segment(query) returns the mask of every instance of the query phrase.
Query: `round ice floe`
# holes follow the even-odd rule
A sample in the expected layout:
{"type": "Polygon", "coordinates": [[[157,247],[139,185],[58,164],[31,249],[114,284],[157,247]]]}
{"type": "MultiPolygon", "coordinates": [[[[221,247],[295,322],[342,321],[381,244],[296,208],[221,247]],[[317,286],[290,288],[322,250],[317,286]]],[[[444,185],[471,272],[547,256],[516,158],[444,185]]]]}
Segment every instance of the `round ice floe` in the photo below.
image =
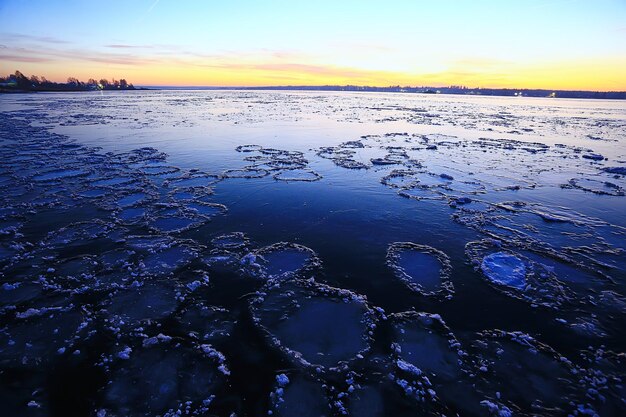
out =
{"type": "Polygon", "coordinates": [[[216,237],[211,240],[212,245],[216,248],[224,250],[235,250],[242,249],[249,244],[249,240],[244,233],[240,232],[234,232],[227,234],[221,235],[216,237]]]}
{"type": "Polygon", "coordinates": [[[398,369],[407,372],[412,372],[417,375],[424,373],[433,377],[452,380],[461,376],[464,371],[461,365],[464,356],[459,343],[439,315],[425,313],[410,312],[391,315],[392,325],[392,350],[398,355],[399,359],[397,363],[398,369]],[[420,370],[416,372],[409,364],[420,370]]]}
{"type": "Polygon", "coordinates": [[[59,181],[64,179],[71,178],[81,177],[89,175],[89,172],[82,169],[65,168],[67,169],[56,169],[41,173],[33,177],[33,180],[37,182],[46,182],[59,181]]]}
{"type": "Polygon", "coordinates": [[[136,163],[140,162],[145,163],[153,163],[165,161],[167,154],[163,152],[161,152],[157,149],[152,147],[143,147],[135,149],[122,153],[116,155],[120,161],[126,164],[136,163]]]}
{"type": "Polygon", "coordinates": [[[136,192],[129,193],[119,198],[115,203],[116,207],[125,208],[133,207],[145,204],[152,199],[154,199],[155,196],[143,191],[138,191],[136,192]]]}
{"type": "Polygon", "coordinates": [[[572,401],[581,395],[578,385],[577,371],[570,362],[546,345],[521,332],[508,332],[497,330],[492,330],[479,333],[479,337],[473,346],[477,352],[479,371],[482,377],[477,387],[488,397],[481,405],[491,408],[489,403],[506,407],[514,414],[527,415],[526,413],[537,415],[551,414],[551,411],[560,410],[559,414],[567,415],[576,407],[572,401]]]}
{"type": "Polygon", "coordinates": [[[97,199],[105,197],[110,195],[115,191],[108,189],[92,188],[94,189],[85,189],[79,192],[78,191],[78,196],[82,198],[93,199],[97,199]]]}
{"type": "Polygon", "coordinates": [[[473,202],[473,200],[468,197],[462,196],[463,197],[453,196],[448,196],[448,205],[451,207],[455,208],[459,206],[464,206],[473,202]]]}
{"type": "Polygon", "coordinates": [[[217,271],[234,273],[240,270],[241,266],[240,261],[240,255],[229,250],[213,249],[209,253],[202,256],[202,261],[210,271],[217,271]]]}
{"type": "Polygon", "coordinates": [[[64,288],[74,288],[92,285],[94,280],[94,272],[98,269],[99,265],[95,256],[78,256],[61,260],[53,265],[47,274],[54,283],[59,285],[64,288]]]}
{"type": "Polygon", "coordinates": [[[215,183],[218,178],[217,176],[209,174],[205,174],[195,173],[195,174],[186,176],[171,180],[167,183],[170,188],[185,188],[208,187],[215,183]]]}
{"type": "Polygon", "coordinates": [[[391,315],[392,331],[392,341],[391,348],[394,353],[396,364],[396,373],[395,382],[410,397],[442,406],[454,410],[463,410],[462,415],[478,415],[480,398],[474,390],[470,364],[466,353],[461,349],[461,345],[438,314],[410,312],[391,315]]]}
{"type": "Polygon", "coordinates": [[[42,363],[52,361],[55,356],[71,349],[87,332],[86,328],[91,320],[85,311],[69,307],[41,307],[39,308],[32,308],[16,313],[16,318],[8,325],[0,330],[0,363],[4,368],[15,366],[37,366],[42,363]]]}
{"type": "Polygon", "coordinates": [[[344,368],[349,362],[357,359],[369,350],[371,335],[375,327],[375,316],[368,306],[364,298],[348,291],[317,284],[311,281],[294,280],[286,282],[279,286],[275,285],[252,301],[251,308],[255,322],[266,335],[270,344],[282,350],[294,362],[305,366],[322,367],[333,369],[344,368]]]}
{"type": "Polygon", "coordinates": [[[268,279],[277,279],[281,280],[293,277],[304,277],[321,266],[320,260],[312,249],[295,243],[280,242],[260,249],[253,253],[244,256],[241,261],[243,270],[251,275],[268,279]]]}
{"type": "Polygon", "coordinates": [[[230,336],[237,321],[235,317],[228,310],[213,306],[207,306],[197,302],[194,302],[180,314],[177,320],[180,325],[180,330],[185,334],[203,342],[204,343],[209,342],[213,343],[224,340],[230,336]]]}
{"type": "Polygon", "coordinates": [[[210,199],[214,192],[212,188],[208,187],[193,187],[191,188],[176,188],[171,191],[168,195],[170,201],[177,202],[183,204],[185,204],[191,201],[196,202],[205,202],[210,199]]]}
{"type": "Polygon", "coordinates": [[[134,250],[139,251],[146,252],[151,252],[164,249],[170,246],[175,243],[174,239],[168,236],[148,235],[143,236],[139,235],[134,235],[127,238],[125,242],[128,247],[134,250]]]}
{"type": "Polygon", "coordinates": [[[174,209],[166,210],[159,210],[157,216],[147,222],[150,228],[157,232],[164,233],[178,233],[193,229],[198,227],[209,220],[207,217],[199,215],[199,214],[189,211],[174,209]]]}
{"type": "Polygon", "coordinates": [[[175,202],[179,202],[192,201],[196,198],[197,194],[196,193],[196,189],[187,189],[183,188],[181,189],[175,189],[170,192],[168,196],[171,201],[175,202]]]}
{"type": "Polygon", "coordinates": [[[294,151],[292,155],[292,152],[284,150],[272,148],[262,148],[260,151],[262,154],[269,155],[273,157],[277,157],[282,155],[285,157],[295,156],[296,157],[302,156],[301,152],[294,151]]]}
{"type": "Polygon", "coordinates": [[[143,257],[140,262],[140,270],[142,274],[151,276],[166,275],[173,273],[176,270],[183,267],[192,261],[197,258],[198,254],[193,247],[182,244],[172,246],[161,250],[153,251],[143,257]]]}
{"type": "Polygon", "coordinates": [[[450,206],[455,208],[458,212],[453,215],[453,218],[463,218],[463,216],[473,217],[472,216],[478,217],[480,213],[484,213],[488,211],[492,207],[491,203],[490,203],[472,198],[467,200],[467,197],[459,197],[457,198],[451,198],[449,204],[450,206]]]}
{"type": "Polygon", "coordinates": [[[179,304],[179,290],[173,283],[162,281],[154,281],[146,282],[142,284],[136,282],[127,288],[120,289],[111,295],[104,303],[104,308],[103,312],[111,326],[118,327],[134,326],[142,322],[158,320],[168,317],[176,310],[179,304]]]}
{"type": "Polygon", "coordinates": [[[218,215],[223,214],[227,211],[227,207],[225,205],[217,203],[213,203],[198,201],[193,201],[185,203],[185,208],[198,214],[207,217],[213,217],[218,215]]]}
{"type": "Polygon", "coordinates": [[[248,144],[244,145],[241,145],[236,147],[236,151],[239,152],[254,152],[259,151],[263,149],[262,146],[253,144],[248,144]]]}
{"type": "Polygon", "coordinates": [[[440,188],[436,186],[430,186],[422,185],[418,183],[405,188],[400,188],[398,191],[398,195],[407,198],[418,200],[441,200],[445,199],[445,196],[440,188]]]}
{"type": "Polygon", "coordinates": [[[537,305],[554,308],[570,300],[571,296],[564,285],[559,281],[554,273],[553,269],[533,261],[520,254],[503,249],[498,241],[488,240],[469,242],[466,246],[466,253],[475,268],[480,271],[483,278],[496,289],[504,294],[530,302],[537,305]]]}
{"type": "Polygon", "coordinates": [[[622,196],[626,195],[624,189],[618,185],[612,182],[590,178],[575,178],[570,180],[565,187],[575,188],[590,192],[601,195],[605,195],[622,196]]]}
{"type": "Polygon", "coordinates": [[[151,176],[162,176],[176,173],[181,170],[178,167],[165,165],[140,164],[134,167],[140,173],[144,175],[151,176]]]}
{"type": "Polygon", "coordinates": [[[88,242],[105,236],[110,231],[112,226],[100,220],[94,220],[90,221],[74,223],[68,226],[62,228],[54,232],[49,233],[42,243],[44,245],[58,246],[77,245],[82,245],[88,242]]]}
{"type": "Polygon", "coordinates": [[[295,181],[304,182],[312,182],[320,180],[323,177],[318,173],[308,169],[295,169],[289,170],[280,171],[272,177],[277,180],[289,182],[295,181]]]}
{"type": "Polygon", "coordinates": [[[249,167],[249,168],[235,169],[225,170],[222,174],[224,178],[261,178],[269,175],[269,171],[264,169],[249,167]]]}
{"type": "Polygon", "coordinates": [[[454,183],[446,185],[446,188],[454,192],[458,192],[466,194],[480,194],[485,193],[486,187],[482,184],[478,182],[472,181],[455,181],[454,183]]]}
{"type": "Polygon", "coordinates": [[[96,187],[114,187],[125,186],[134,182],[136,178],[132,176],[115,176],[111,177],[94,180],[91,184],[96,187]]]}
{"type": "Polygon", "coordinates": [[[423,295],[440,295],[448,298],[452,296],[454,289],[453,285],[450,279],[451,269],[451,264],[448,256],[442,252],[429,246],[417,244],[409,242],[397,242],[391,244],[388,249],[387,256],[387,262],[398,278],[404,282],[413,290],[423,295]]]}
{"type": "Polygon", "coordinates": [[[160,334],[144,340],[142,346],[121,346],[117,355],[109,368],[108,376],[110,380],[103,390],[103,403],[96,414],[109,417],[142,416],[173,416],[184,415],[191,416],[208,415],[211,404],[222,387],[226,383],[229,372],[222,354],[209,345],[195,345],[160,334]]]}
{"type": "Polygon", "coordinates": [[[419,181],[416,175],[420,171],[404,170],[393,170],[392,172],[385,176],[381,178],[381,183],[388,186],[395,188],[404,188],[409,187],[413,185],[419,181]]]}
{"type": "Polygon", "coordinates": [[[273,160],[270,156],[262,155],[250,155],[252,156],[247,156],[242,159],[245,161],[250,162],[254,162],[254,166],[258,165],[262,165],[268,162],[273,160]]]}
{"type": "Polygon", "coordinates": [[[347,372],[345,379],[342,383],[337,385],[334,404],[341,414],[364,417],[380,417],[391,416],[406,417],[418,415],[439,415],[433,412],[436,404],[430,401],[417,400],[416,396],[406,394],[410,387],[424,387],[425,380],[423,382],[410,373],[398,373],[395,358],[392,362],[387,358],[370,358],[363,366],[347,372]]]}
{"type": "Polygon", "coordinates": [[[519,289],[525,288],[526,284],[526,264],[519,258],[511,254],[504,252],[495,252],[484,257],[481,263],[480,269],[486,278],[495,284],[508,286],[519,289]]]}
{"type": "Polygon", "coordinates": [[[144,222],[146,218],[148,211],[145,207],[132,207],[130,208],[126,208],[118,211],[114,214],[120,221],[126,224],[134,224],[144,222]]]}
{"type": "Polygon", "coordinates": [[[120,268],[120,269],[105,270],[100,272],[95,275],[95,279],[93,285],[90,287],[85,286],[84,289],[89,290],[112,290],[126,287],[134,283],[137,279],[138,272],[131,269],[124,269],[120,268]]]}
{"type": "Polygon", "coordinates": [[[309,162],[304,159],[295,159],[291,160],[283,159],[275,159],[271,158],[265,162],[261,161],[254,166],[265,169],[272,171],[285,170],[302,170],[307,171],[306,168],[309,162]]]}
{"type": "Polygon", "coordinates": [[[365,148],[365,145],[359,140],[350,140],[352,141],[347,141],[340,144],[339,146],[343,148],[349,148],[360,149],[365,148]]]}
{"type": "Polygon", "coordinates": [[[435,173],[421,171],[416,173],[412,175],[415,179],[420,185],[431,187],[442,186],[448,185],[452,181],[449,176],[445,176],[434,174],[435,173]]]}
{"type": "Polygon", "coordinates": [[[374,165],[394,165],[401,164],[403,160],[399,160],[398,158],[393,157],[390,155],[387,156],[382,158],[374,158],[370,159],[370,162],[374,165]]]}
{"type": "Polygon", "coordinates": [[[321,382],[301,375],[285,374],[283,373],[276,376],[276,383],[274,389],[270,395],[271,409],[271,415],[282,417],[317,417],[330,416],[333,414],[329,403],[329,399],[321,382]]]}

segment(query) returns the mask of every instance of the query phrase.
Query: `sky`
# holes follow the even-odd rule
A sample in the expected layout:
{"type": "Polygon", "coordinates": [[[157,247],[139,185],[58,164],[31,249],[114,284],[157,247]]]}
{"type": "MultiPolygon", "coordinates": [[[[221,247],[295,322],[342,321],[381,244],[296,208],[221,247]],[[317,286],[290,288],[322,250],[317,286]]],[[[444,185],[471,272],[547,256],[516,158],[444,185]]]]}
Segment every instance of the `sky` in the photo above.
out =
{"type": "Polygon", "coordinates": [[[55,81],[64,81],[71,76],[85,81],[90,78],[124,78],[136,85],[219,86],[328,85],[377,85],[498,87],[626,91],[626,0],[384,0],[283,1],[219,0],[144,0],[99,2],[79,0],[0,0],[0,74],[7,75],[18,69],[26,75],[39,75],[55,81]]]}

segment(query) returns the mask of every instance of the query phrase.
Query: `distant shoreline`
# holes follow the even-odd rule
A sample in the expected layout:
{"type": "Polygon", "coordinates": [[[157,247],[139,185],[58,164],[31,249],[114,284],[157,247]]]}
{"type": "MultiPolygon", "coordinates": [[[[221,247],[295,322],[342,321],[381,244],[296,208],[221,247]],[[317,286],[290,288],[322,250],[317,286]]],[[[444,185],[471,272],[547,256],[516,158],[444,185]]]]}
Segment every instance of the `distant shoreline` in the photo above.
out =
{"type": "Polygon", "coordinates": [[[109,91],[113,91],[117,92],[122,91],[141,91],[152,90],[152,88],[137,87],[130,89],[106,89],[102,90],[96,89],[51,89],[8,89],[0,88],[0,94],[19,94],[42,93],[53,93],[76,92],[88,92],[109,91]]]}
{"type": "Polygon", "coordinates": [[[360,92],[405,93],[455,95],[480,96],[521,97],[550,98],[598,99],[619,100],[626,100],[626,91],[600,91],[566,90],[528,89],[510,89],[453,87],[402,87],[396,86],[388,87],[352,86],[266,86],[244,87],[231,86],[227,87],[213,86],[147,86],[148,89],[161,90],[225,90],[270,91],[295,91],[360,92]]]}
{"type": "Polygon", "coordinates": [[[200,91],[290,91],[327,92],[368,92],[410,94],[455,95],[497,97],[563,98],[576,99],[615,100],[626,100],[626,91],[612,91],[606,92],[596,91],[525,89],[504,89],[447,87],[432,88],[422,87],[369,87],[347,86],[271,86],[243,87],[231,86],[227,87],[215,86],[147,86],[122,89],[110,89],[98,90],[81,88],[71,89],[66,88],[54,89],[32,89],[0,88],[0,94],[19,94],[57,92],[133,91],[177,90],[200,91]]]}

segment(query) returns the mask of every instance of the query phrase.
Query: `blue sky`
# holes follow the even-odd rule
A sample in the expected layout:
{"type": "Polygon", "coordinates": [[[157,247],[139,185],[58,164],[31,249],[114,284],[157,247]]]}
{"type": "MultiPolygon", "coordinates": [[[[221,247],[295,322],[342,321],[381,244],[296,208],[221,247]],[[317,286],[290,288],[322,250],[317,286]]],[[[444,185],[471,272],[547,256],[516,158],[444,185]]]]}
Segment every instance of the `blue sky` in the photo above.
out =
{"type": "Polygon", "coordinates": [[[306,2],[284,1],[180,1],[168,0],[91,2],[87,1],[0,1],[0,69],[3,74],[19,70],[62,79],[70,75],[85,78],[91,76],[126,77],[140,83],[191,85],[239,85],[355,83],[434,85],[460,84],[500,86],[515,82],[518,87],[539,87],[541,83],[561,83],[563,87],[626,89],[626,0],[579,1],[575,0],[484,1],[326,1],[306,2]]]}

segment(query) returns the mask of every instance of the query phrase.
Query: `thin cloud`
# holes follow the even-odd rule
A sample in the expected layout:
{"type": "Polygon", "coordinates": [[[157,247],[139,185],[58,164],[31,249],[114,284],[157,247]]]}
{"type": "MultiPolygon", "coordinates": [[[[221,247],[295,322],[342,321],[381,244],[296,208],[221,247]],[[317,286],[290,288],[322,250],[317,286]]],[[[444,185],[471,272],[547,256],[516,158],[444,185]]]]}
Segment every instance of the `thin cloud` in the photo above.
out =
{"type": "Polygon", "coordinates": [[[11,60],[19,62],[43,62],[60,61],[83,62],[93,62],[129,66],[134,66],[156,64],[163,61],[149,57],[141,57],[133,54],[100,52],[96,51],[90,51],[79,49],[60,50],[51,48],[11,48],[4,54],[5,60],[11,60]]]}
{"type": "Polygon", "coordinates": [[[52,59],[42,57],[30,56],[25,56],[17,54],[0,54],[0,60],[7,62],[7,61],[22,62],[33,63],[37,63],[50,62],[52,59]]]}
{"type": "Polygon", "coordinates": [[[153,46],[147,45],[140,45],[120,44],[109,44],[103,46],[107,48],[118,49],[149,49],[153,48],[153,46]]]}
{"type": "Polygon", "coordinates": [[[26,34],[14,33],[3,33],[2,36],[5,40],[22,41],[28,41],[41,43],[52,44],[69,44],[70,42],[65,40],[49,36],[39,36],[26,34]]]}

